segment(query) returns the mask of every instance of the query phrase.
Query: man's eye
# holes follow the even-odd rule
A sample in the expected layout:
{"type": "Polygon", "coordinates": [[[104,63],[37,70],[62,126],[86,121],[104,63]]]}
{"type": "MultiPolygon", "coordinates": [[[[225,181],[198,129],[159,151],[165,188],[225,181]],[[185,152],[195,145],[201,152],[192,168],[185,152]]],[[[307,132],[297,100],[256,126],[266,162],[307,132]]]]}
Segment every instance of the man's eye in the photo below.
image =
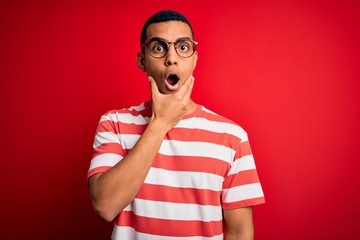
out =
{"type": "Polygon", "coordinates": [[[158,45],[154,45],[152,49],[153,51],[159,53],[157,52],[161,52],[165,51],[164,45],[163,47],[161,44],[156,44],[158,45]]]}
{"type": "Polygon", "coordinates": [[[189,50],[190,49],[189,45],[185,43],[181,43],[180,45],[179,43],[178,50],[180,50],[181,52],[185,52],[189,50]]]}

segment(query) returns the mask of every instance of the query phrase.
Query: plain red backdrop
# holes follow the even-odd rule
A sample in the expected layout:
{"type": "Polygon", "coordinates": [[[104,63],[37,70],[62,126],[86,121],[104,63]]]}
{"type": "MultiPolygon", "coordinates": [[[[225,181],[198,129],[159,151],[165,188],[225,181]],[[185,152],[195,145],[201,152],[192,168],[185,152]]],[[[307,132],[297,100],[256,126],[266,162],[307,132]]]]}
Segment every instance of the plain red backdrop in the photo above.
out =
{"type": "Polygon", "coordinates": [[[147,17],[161,9],[175,9],[185,14],[192,23],[199,46],[199,60],[195,75],[194,99],[212,110],[232,119],[248,131],[267,202],[255,208],[256,239],[360,239],[358,218],[360,214],[359,171],[360,136],[359,119],[360,113],[359,26],[359,1],[158,1],[102,1],[97,3],[86,1],[1,1],[0,18],[1,141],[0,215],[2,220],[0,231],[0,239],[110,239],[112,224],[101,221],[92,211],[87,186],[86,176],[92,152],[92,143],[96,126],[101,115],[109,110],[137,104],[149,98],[149,86],[145,75],[137,68],[135,57],[139,47],[140,30],[147,17]]]}

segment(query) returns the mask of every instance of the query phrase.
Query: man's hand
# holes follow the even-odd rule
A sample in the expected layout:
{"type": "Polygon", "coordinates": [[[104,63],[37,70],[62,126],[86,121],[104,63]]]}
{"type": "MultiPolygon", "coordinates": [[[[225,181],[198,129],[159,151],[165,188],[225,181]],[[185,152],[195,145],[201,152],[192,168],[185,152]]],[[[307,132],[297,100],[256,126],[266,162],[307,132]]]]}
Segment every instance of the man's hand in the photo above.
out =
{"type": "Polygon", "coordinates": [[[193,85],[193,78],[191,75],[179,90],[173,94],[165,95],[160,93],[154,79],[149,77],[151,86],[152,100],[152,118],[147,127],[131,151],[118,163],[106,172],[93,175],[89,180],[90,193],[94,209],[102,218],[108,221],[112,221],[134,198],[143,184],[154,159],[155,159],[165,135],[171,128],[177,124],[189,109],[193,103],[190,98],[193,85]]]}
{"type": "Polygon", "coordinates": [[[152,101],[152,120],[160,121],[164,126],[167,131],[168,131],[178,123],[187,112],[191,106],[192,102],[190,98],[194,82],[194,77],[190,76],[184,83],[177,92],[170,94],[163,94],[159,92],[156,82],[150,75],[149,77],[150,85],[151,89],[152,101]]]}

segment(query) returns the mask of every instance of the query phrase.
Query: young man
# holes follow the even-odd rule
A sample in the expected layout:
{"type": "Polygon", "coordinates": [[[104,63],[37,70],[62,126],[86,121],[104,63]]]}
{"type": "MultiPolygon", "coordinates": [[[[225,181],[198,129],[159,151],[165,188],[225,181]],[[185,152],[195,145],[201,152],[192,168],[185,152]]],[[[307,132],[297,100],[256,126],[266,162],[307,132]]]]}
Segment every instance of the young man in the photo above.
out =
{"type": "Polygon", "coordinates": [[[151,91],[151,101],[125,109],[111,111],[102,116],[98,126],[94,144],[94,153],[88,174],[91,197],[94,209],[101,217],[108,221],[116,219],[112,239],[149,239],[153,240],[184,239],[223,239],[226,231],[226,239],[253,239],[252,206],[263,203],[264,198],[252,155],[246,132],[235,123],[208,110],[191,99],[191,94],[194,82],[193,72],[196,66],[198,56],[191,26],[187,19],[179,13],[171,11],[161,11],[148,19],[143,28],[141,39],[141,51],[137,56],[138,67],[148,75],[151,91]]]}

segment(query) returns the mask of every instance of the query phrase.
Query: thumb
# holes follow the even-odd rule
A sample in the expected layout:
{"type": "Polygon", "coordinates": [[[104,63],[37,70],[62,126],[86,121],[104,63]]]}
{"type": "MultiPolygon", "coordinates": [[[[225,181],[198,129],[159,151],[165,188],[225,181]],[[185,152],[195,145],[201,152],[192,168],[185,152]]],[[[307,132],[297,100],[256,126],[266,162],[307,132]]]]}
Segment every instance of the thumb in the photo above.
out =
{"type": "Polygon", "coordinates": [[[156,82],[152,76],[148,76],[148,79],[150,83],[150,88],[152,96],[154,96],[154,95],[159,93],[158,87],[156,83],[156,82]]]}

